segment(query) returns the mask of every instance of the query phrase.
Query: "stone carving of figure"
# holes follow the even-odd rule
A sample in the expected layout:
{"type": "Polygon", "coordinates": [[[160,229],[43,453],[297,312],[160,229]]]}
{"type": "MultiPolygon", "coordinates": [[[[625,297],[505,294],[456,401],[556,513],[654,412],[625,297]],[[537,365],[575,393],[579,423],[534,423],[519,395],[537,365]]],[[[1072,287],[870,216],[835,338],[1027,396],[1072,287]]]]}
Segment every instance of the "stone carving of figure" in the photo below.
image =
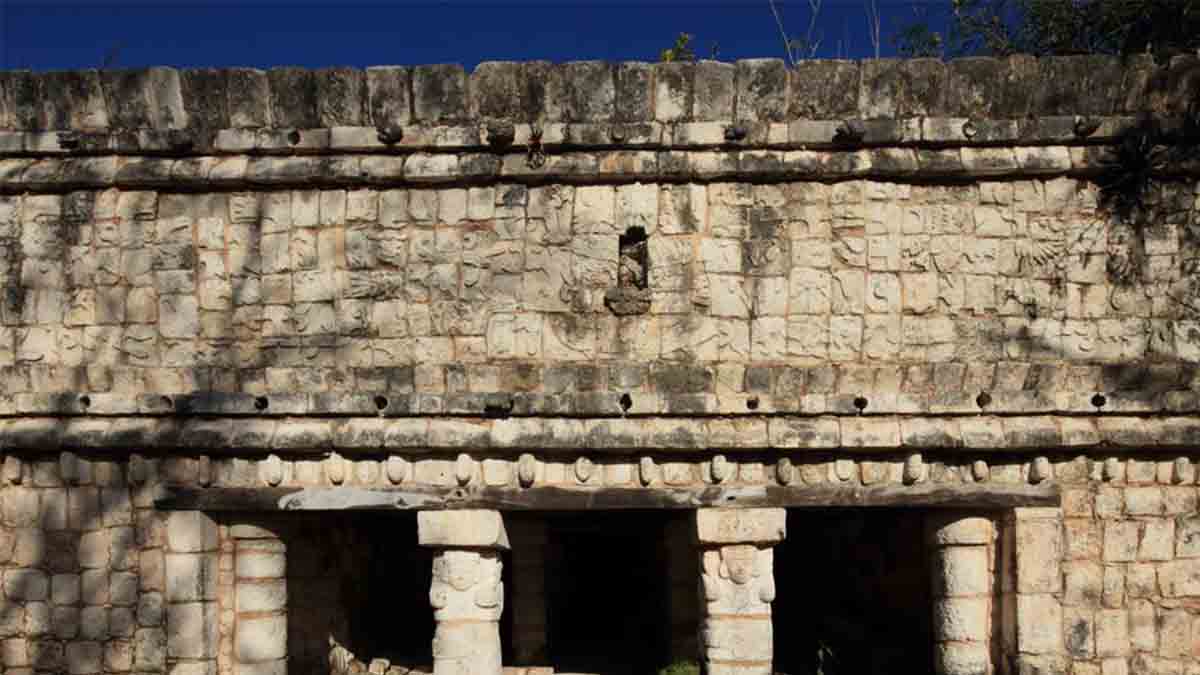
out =
{"type": "Polygon", "coordinates": [[[628,288],[646,288],[646,271],[640,260],[643,256],[646,245],[644,241],[622,249],[619,260],[618,279],[619,285],[628,288]]]}
{"type": "Polygon", "coordinates": [[[711,613],[752,613],[760,610],[767,611],[775,596],[775,586],[772,570],[773,552],[771,548],[759,548],[750,544],[724,546],[704,552],[702,579],[705,600],[709,604],[711,613]]]}

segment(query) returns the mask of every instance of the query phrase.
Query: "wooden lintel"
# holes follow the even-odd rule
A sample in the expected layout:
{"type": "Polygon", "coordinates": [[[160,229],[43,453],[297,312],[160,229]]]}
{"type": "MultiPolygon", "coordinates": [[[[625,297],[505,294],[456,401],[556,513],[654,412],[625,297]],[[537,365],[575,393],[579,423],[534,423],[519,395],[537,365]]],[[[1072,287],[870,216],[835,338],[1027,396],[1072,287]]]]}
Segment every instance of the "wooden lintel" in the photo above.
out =
{"type": "Polygon", "coordinates": [[[492,509],[512,511],[557,511],[659,509],[690,509],[706,507],[783,507],[796,508],[857,507],[1003,509],[1018,507],[1059,506],[1062,497],[1056,485],[990,484],[941,485],[936,484],[872,486],[828,485],[808,486],[708,486],[697,488],[573,488],[544,486],[528,488],[411,486],[390,488],[343,487],[299,488],[170,488],[155,504],[163,510],[254,511],[434,510],[453,509],[492,509]]]}

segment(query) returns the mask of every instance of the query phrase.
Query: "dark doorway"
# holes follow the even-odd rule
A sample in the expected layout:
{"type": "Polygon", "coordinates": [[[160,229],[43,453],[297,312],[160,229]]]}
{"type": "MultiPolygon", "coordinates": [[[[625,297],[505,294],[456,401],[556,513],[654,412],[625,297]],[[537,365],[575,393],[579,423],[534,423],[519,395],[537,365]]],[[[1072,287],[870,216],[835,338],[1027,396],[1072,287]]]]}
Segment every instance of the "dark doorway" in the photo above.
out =
{"type": "Polygon", "coordinates": [[[671,589],[668,579],[667,527],[674,522],[664,513],[595,513],[549,517],[546,575],[548,648],[555,671],[594,673],[600,675],[642,675],[656,672],[669,661],[671,619],[669,611],[671,589]]]}
{"type": "Polygon", "coordinates": [[[868,675],[902,672],[933,673],[932,595],[929,556],[924,537],[924,511],[885,509],[788,510],[788,512],[787,537],[775,550],[776,599],[773,605],[775,671],[792,675],[868,675]]]}
{"type": "Polygon", "coordinates": [[[432,550],[417,546],[416,513],[326,514],[296,518],[285,541],[288,551],[289,675],[330,675],[331,650],[338,646],[344,648],[349,658],[365,666],[377,659],[385,659],[394,665],[428,667],[432,662],[433,613],[428,599],[432,572],[432,550]]]}

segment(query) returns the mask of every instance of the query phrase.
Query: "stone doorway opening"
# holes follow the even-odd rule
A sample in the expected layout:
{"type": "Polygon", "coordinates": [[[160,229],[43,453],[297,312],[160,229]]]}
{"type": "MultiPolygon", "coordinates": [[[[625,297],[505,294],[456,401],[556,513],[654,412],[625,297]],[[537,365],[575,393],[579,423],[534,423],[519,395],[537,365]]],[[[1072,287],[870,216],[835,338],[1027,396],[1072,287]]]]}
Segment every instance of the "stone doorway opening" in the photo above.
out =
{"type": "Polygon", "coordinates": [[[915,509],[789,509],[787,516],[787,538],[775,547],[775,580],[777,593],[772,612],[775,672],[791,675],[871,675],[899,672],[934,673],[932,553],[926,544],[925,527],[927,512],[915,509]]]}
{"type": "Polygon", "coordinates": [[[367,671],[374,662],[376,671],[386,659],[388,672],[431,672],[434,622],[429,600],[433,551],[417,545],[416,512],[324,514],[290,520],[284,539],[287,548],[288,606],[288,675],[340,675],[367,671]]]}
{"type": "Polygon", "coordinates": [[[556,672],[591,673],[599,675],[640,675],[656,673],[682,651],[694,658],[694,638],[682,638],[676,628],[684,623],[694,635],[697,610],[695,573],[685,560],[696,559],[685,514],[662,512],[592,512],[546,516],[546,632],[548,659],[556,672]]]}

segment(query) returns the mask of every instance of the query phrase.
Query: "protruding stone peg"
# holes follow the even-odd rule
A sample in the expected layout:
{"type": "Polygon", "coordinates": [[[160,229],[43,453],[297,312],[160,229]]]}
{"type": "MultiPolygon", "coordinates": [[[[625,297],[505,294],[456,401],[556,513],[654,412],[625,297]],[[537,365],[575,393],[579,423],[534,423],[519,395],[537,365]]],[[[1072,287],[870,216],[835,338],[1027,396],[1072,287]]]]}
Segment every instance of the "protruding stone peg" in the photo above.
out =
{"type": "Polygon", "coordinates": [[[530,453],[523,453],[518,459],[517,466],[518,480],[521,487],[528,488],[534,484],[536,478],[537,462],[536,458],[530,453]]]}
{"type": "Polygon", "coordinates": [[[346,475],[345,459],[338,453],[332,452],[324,463],[326,474],[331,484],[336,485],[340,485],[344,483],[346,475]]]}
{"type": "Polygon", "coordinates": [[[647,486],[651,485],[655,480],[657,476],[657,467],[652,457],[644,456],[639,459],[639,478],[642,485],[647,486]]]}
{"type": "Polygon", "coordinates": [[[1084,138],[1091,136],[1098,130],[1101,124],[1099,119],[1083,116],[1077,116],[1074,125],[1074,132],[1077,137],[1084,138]]]}
{"type": "Polygon", "coordinates": [[[1176,484],[1191,483],[1194,479],[1194,471],[1190,460],[1186,457],[1179,457],[1174,460],[1172,468],[1172,482],[1176,484]]]}
{"type": "Polygon", "coordinates": [[[745,125],[741,124],[734,124],[726,127],[724,131],[724,137],[727,142],[739,142],[745,139],[748,135],[748,131],[745,125]]]}
{"type": "Polygon", "coordinates": [[[852,460],[846,459],[837,459],[834,463],[834,473],[837,479],[841,481],[848,481],[855,475],[855,464],[852,460]]]}
{"type": "Polygon", "coordinates": [[[4,480],[10,484],[17,485],[22,482],[23,467],[21,459],[13,455],[9,455],[4,458],[3,469],[4,480]]]}
{"type": "Polygon", "coordinates": [[[925,480],[927,472],[927,468],[920,453],[911,453],[905,460],[903,467],[903,471],[902,480],[907,486],[925,480]]]}
{"type": "Polygon", "coordinates": [[[283,466],[282,461],[278,455],[272,454],[265,459],[260,461],[258,466],[260,479],[269,486],[275,487],[282,483],[283,475],[283,466]]]}
{"type": "Polygon", "coordinates": [[[592,477],[594,465],[588,457],[580,457],[575,461],[574,469],[576,477],[580,483],[586,483],[592,477]]]}
{"type": "Polygon", "coordinates": [[[459,486],[465,486],[469,484],[471,480],[474,468],[474,462],[470,455],[461,452],[457,457],[455,464],[455,477],[459,486]]]}
{"type": "Polygon", "coordinates": [[[402,483],[407,479],[409,472],[409,462],[400,456],[388,456],[386,463],[386,474],[389,481],[393,484],[398,484],[402,483]]]}
{"type": "Polygon", "coordinates": [[[510,120],[492,120],[486,124],[485,130],[487,135],[487,142],[492,146],[498,148],[506,147],[512,144],[515,139],[515,126],[510,120]]]}
{"type": "Polygon", "coordinates": [[[855,119],[846,119],[835,130],[833,141],[837,143],[852,144],[856,144],[862,142],[866,134],[866,126],[861,120],[855,119]]]}
{"type": "Polygon", "coordinates": [[[785,457],[779,459],[776,464],[776,480],[781,485],[788,485],[792,483],[794,479],[795,470],[791,460],[785,457]]]}
{"type": "Polygon", "coordinates": [[[977,482],[986,482],[990,477],[990,468],[986,461],[982,460],[976,460],[972,463],[971,472],[973,479],[977,482]]]}
{"type": "Polygon", "coordinates": [[[732,470],[732,466],[728,461],[724,455],[719,454],[714,456],[710,462],[710,476],[713,483],[722,483],[730,477],[732,470]]]}
{"type": "Polygon", "coordinates": [[[1052,466],[1048,458],[1044,456],[1039,456],[1032,461],[1029,471],[1029,480],[1034,484],[1038,484],[1052,478],[1053,471],[1052,466]]]}
{"type": "Polygon", "coordinates": [[[400,142],[403,138],[404,133],[402,126],[394,122],[390,122],[377,128],[377,136],[380,142],[386,145],[393,145],[400,142]]]}

